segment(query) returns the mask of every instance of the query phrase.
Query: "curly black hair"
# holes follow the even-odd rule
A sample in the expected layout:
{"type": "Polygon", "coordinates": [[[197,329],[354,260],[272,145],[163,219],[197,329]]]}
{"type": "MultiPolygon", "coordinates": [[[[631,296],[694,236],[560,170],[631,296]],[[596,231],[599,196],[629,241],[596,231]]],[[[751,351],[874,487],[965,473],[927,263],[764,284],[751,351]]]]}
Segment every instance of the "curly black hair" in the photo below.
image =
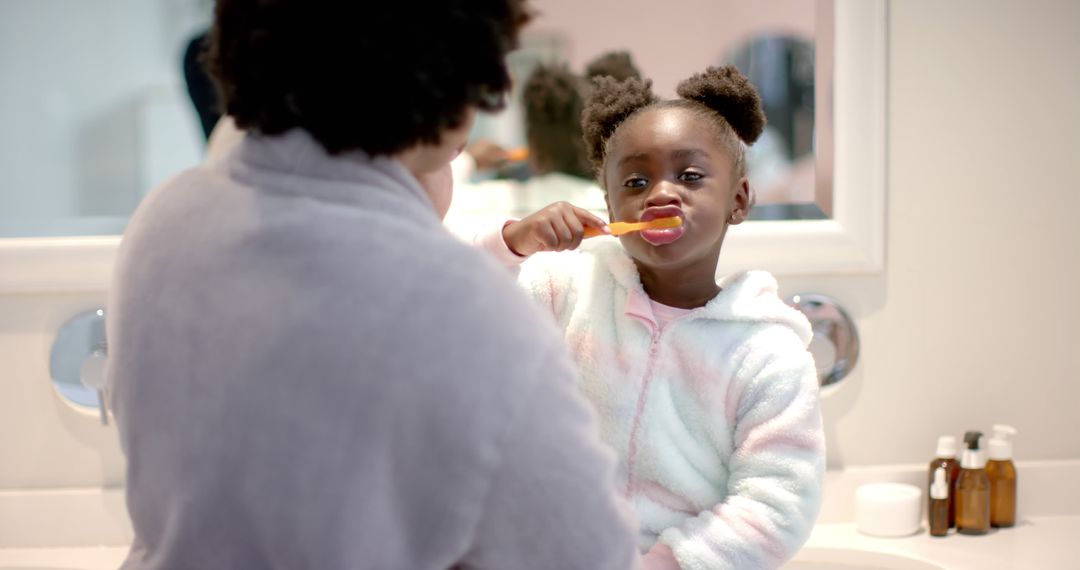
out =
{"type": "Polygon", "coordinates": [[[642,74],[634,64],[629,51],[611,51],[603,54],[586,64],[585,76],[590,81],[603,76],[612,77],[620,81],[630,78],[642,79],[642,74]]]}
{"type": "Polygon", "coordinates": [[[344,2],[336,0],[217,0],[207,59],[208,67],[214,77],[225,112],[233,117],[238,127],[274,136],[297,126],[306,130],[331,154],[358,149],[373,155],[395,154],[419,143],[438,144],[442,131],[460,126],[470,105],[485,110],[500,110],[511,81],[503,56],[517,45],[518,31],[531,17],[524,0],[442,0],[438,2],[344,2]]]}
{"type": "Polygon", "coordinates": [[[591,171],[585,150],[580,119],[584,104],[582,79],[574,74],[564,65],[541,65],[532,72],[524,84],[522,92],[525,112],[526,139],[538,174],[550,172],[560,172],[583,178],[590,178],[591,171]]]}
{"type": "Polygon", "coordinates": [[[602,184],[602,173],[610,143],[620,126],[632,117],[648,109],[659,108],[684,108],[697,113],[716,127],[718,139],[730,152],[735,161],[735,172],[740,178],[746,174],[745,152],[740,142],[750,145],[760,136],[766,122],[759,94],[748,79],[733,66],[712,67],[681,82],[676,90],[681,99],[659,101],[651,91],[651,82],[632,78],[622,81],[607,77],[596,78],[581,119],[585,141],[593,168],[602,184]]]}

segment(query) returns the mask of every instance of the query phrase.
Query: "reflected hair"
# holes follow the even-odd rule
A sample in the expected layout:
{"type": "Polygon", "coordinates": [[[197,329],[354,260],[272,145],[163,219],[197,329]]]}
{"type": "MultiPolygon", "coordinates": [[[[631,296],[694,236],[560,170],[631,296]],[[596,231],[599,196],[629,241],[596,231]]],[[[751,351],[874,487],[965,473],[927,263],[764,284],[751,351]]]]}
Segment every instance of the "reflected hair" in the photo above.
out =
{"type": "Polygon", "coordinates": [[[590,81],[603,76],[612,77],[618,81],[622,81],[629,78],[642,78],[642,74],[633,62],[631,55],[628,51],[612,51],[605,53],[591,61],[586,66],[585,76],[590,81]]]}
{"type": "Polygon", "coordinates": [[[589,178],[591,171],[585,150],[580,119],[584,104],[582,79],[574,74],[564,65],[541,65],[534,70],[524,84],[522,94],[525,112],[526,137],[533,159],[539,170],[538,175],[550,172],[560,172],[582,178],[589,178]]]}

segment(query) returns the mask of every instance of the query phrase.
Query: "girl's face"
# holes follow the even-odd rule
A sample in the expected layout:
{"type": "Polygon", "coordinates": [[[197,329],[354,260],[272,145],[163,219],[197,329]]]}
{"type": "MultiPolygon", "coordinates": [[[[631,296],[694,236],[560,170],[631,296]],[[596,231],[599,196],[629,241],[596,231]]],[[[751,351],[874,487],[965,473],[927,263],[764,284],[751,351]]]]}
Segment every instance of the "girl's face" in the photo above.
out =
{"type": "Polygon", "coordinates": [[[639,222],[661,217],[680,216],[684,223],[677,228],[629,233],[620,237],[624,248],[637,263],[653,268],[687,268],[709,263],[715,268],[728,223],[741,223],[747,213],[750,188],[745,177],[736,180],[733,172],[734,160],[718,140],[713,126],[689,109],[659,108],[645,111],[624,124],[611,142],[603,174],[609,212],[612,221],[639,222]]]}

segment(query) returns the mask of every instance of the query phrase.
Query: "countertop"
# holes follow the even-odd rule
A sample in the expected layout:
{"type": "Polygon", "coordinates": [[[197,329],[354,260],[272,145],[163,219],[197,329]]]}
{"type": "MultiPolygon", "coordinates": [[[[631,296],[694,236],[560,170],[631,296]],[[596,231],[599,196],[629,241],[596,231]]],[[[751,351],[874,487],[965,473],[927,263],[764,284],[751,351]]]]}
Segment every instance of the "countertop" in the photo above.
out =
{"type": "Polygon", "coordinates": [[[907,556],[935,564],[949,570],[999,570],[1031,569],[1048,570],[1080,568],[1077,552],[1080,545],[1080,515],[1024,517],[1012,528],[993,529],[986,535],[975,536],[958,534],[952,531],[945,537],[931,537],[925,529],[912,536],[899,538],[876,538],[859,533],[854,523],[819,524],[815,527],[806,546],[813,548],[834,548],[863,550],[907,556]]]}
{"type": "MultiPolygon", "coordinates": [[[[829,523],[816,526],[807,544],[810,549],[831,549],[860,550],[898,555],[933,563],[947,570],[1018,570],[1029,569],[1050,570],[1080,568],[1076,553],[1080,535],[1080,516],[1025,517],[1014,528],[993,530],[986,536],[969,536],[952,533],[942,538],[930,537],[924,530],[918,534],[902,538],[874,538],[859,533],[853,523],[829,523]]],[[[0,549],[0,569],[55,569],[104,570],[117,568],[126,554],[126,547],[105,547],[0,549]]],[[[859,568],[850,563],[831,566],[821,562],[814,564],[814,568],[859,568]]]]}

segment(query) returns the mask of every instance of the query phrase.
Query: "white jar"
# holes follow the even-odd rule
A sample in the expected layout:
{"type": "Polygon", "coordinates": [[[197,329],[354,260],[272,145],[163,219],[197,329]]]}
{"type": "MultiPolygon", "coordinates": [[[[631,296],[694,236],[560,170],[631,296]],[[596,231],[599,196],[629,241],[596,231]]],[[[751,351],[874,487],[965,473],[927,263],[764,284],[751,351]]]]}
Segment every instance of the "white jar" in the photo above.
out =
{"type": "Polygon", "coordinates": [[[856,490],[856,521],[858,530],[864,534],[880,537],[895,537],[908,536],[916,533],[921,529],[922,499],[922,490],[913,485],[898,483],[872,483],[859,486],[856,490]]]}

